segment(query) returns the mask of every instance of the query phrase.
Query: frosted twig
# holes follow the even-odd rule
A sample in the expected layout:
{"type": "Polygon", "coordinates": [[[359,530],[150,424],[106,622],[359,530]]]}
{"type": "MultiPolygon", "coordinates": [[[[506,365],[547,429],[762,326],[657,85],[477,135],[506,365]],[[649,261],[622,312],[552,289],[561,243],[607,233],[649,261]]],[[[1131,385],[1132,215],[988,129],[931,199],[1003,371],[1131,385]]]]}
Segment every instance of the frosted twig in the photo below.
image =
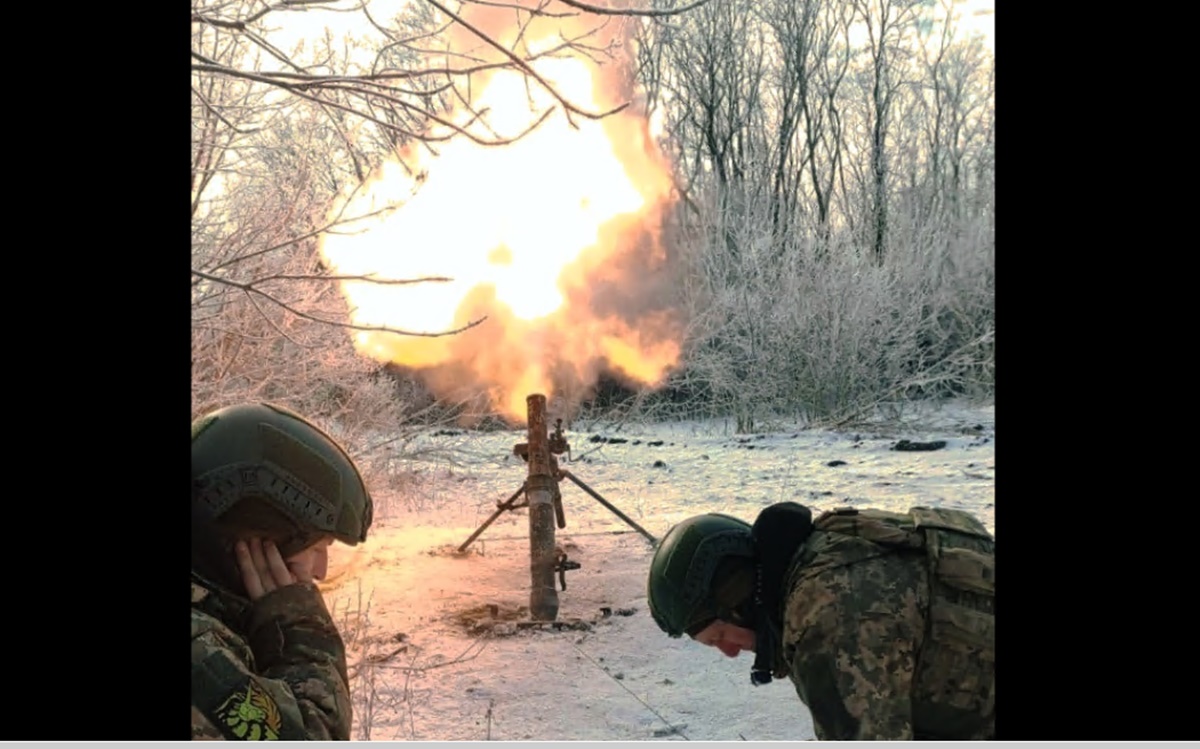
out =
{"type": "MultiPolygon", "coordinates": [[[[409,722],[410,728],[410,740],[416,740],[415,729],[414,706],[410,689],[410,682],[413,671],[409,670],[406,673],[404,692],[405,700],[408,707],[409,722]]],[[[413,662],[415,662],[416,655],[414,653],[413,662]]]]}
{"type": "Polygon", "coordinates": [[[410,673],[417,673],[469,661],[479,656],[487,646],[487,639],[486,635],[475,640],[457,657],[451,660],[423,666],[395,666],[384,664],[375,664],[379,668],[390,668],[404,671],[410,673]],[[478,650],[468,656],[471,651],[478,646],[478,650]]]}

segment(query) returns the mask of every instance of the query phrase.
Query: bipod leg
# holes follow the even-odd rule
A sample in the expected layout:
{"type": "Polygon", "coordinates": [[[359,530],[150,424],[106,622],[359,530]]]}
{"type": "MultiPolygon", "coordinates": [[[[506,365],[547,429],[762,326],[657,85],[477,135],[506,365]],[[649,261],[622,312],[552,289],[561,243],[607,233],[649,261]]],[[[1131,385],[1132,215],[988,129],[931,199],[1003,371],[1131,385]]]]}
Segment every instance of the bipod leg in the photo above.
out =
{"type": "Polygon", "coordinates": [[[459,553],[463,553],[474,540],[485,530],[504,512],[512,509],[515,502],[522,494],[525,490],[525,483],[511,496],[504,502],[499,504],[497,510],[475,531],[471,535],[457,550],[459,553]]]}
{"type": "Polygon", "coordinates": [[[570,472],[560,468],[560,474],[569,479],[578,486],[625,522],[644,536],[653,544],[657,544],[656,538],[593,490],[570,472]]]}

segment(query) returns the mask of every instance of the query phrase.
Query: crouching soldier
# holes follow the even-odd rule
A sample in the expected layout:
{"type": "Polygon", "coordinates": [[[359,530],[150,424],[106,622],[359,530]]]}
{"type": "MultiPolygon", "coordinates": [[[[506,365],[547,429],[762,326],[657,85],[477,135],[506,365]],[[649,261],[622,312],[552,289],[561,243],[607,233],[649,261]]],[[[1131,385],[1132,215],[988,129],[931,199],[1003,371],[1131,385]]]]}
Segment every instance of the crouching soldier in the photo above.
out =
{"type": "Polygon", "coordinates": [[[192,739],[349,740],[352,715],[344,643],[315,583],[326,575],[328,546],[335,540],[354,545],[365,540],[372,518],[373,502],[354,463],[335,441],[300,415],[270,404],[241,404],[218,410],[197,419],[192,426],[192,739]]]}
{"type": "Polygon", "coordinates": [[[696,516],[677,524],[664,536],[653,557],[648,577],[648,606],[658,626],[671,637],[686,635],[733,658],[743,650],[755,653],[751,682],[761,685],[787,675],[812,714],[818,740],[983,740],[994,736],[994,539],[978,519],[962,511],[913,507],[908,513],[850,509],[825,512],[814,523],[810,509],[788,501],[764,509],[752,525],[733,517],[713,513],[696,516]]]}

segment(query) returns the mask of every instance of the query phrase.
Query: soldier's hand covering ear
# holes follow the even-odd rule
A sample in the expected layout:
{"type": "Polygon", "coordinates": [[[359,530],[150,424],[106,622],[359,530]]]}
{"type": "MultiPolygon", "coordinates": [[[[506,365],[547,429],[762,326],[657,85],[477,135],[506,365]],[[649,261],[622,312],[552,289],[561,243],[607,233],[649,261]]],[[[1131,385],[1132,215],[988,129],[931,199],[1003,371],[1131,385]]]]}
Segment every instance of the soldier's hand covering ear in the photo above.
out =
{"type": "Polygon", "coordinates": [[[274,543],[257,538],[238,541],[235,548],[237,562],[248,597],[253,601],[278,588],[298,582],[311,582],[311,580],[300,580],[283,559],[274,543]]]}

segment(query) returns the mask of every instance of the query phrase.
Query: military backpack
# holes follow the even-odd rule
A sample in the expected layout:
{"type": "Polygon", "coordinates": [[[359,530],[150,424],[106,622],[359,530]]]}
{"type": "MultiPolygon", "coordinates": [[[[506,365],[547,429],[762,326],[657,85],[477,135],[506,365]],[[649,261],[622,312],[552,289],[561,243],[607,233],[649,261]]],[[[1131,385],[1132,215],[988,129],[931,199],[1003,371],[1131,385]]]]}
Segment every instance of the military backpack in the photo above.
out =
{"type": "Polygon", "coordinates": [[[923,698],[914,700],[914,725],[937,726],[958,736],[990,732],[994,713],[995,620],[994,609],[994,539],[978,519],[968,513],[952,509],[916,507],[905,513],[851,508],[826,512],[813,523],[816,530],[862,537],[882,546],[924,552],[929,570],[929,607],[924,642],[919,655],[915,683],[923,698]]]}

